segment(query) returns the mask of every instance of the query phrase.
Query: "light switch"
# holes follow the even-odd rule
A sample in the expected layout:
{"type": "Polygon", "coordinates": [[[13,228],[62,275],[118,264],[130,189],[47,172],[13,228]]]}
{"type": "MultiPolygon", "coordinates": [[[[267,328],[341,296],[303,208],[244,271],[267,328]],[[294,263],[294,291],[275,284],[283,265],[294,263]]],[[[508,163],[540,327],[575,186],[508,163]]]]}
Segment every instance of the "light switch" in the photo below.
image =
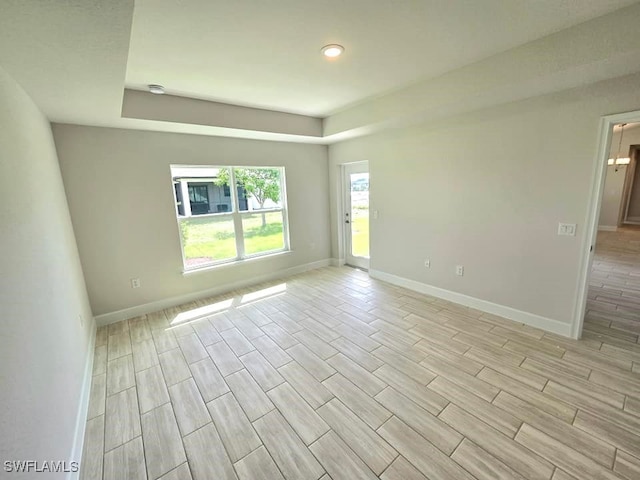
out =
{"type": "Polygon", "coordinates": [[[559,223],[558,230],[558,235],[569,236],[575,236],[576,232],[576,224],[573,224],[559,223]]]}

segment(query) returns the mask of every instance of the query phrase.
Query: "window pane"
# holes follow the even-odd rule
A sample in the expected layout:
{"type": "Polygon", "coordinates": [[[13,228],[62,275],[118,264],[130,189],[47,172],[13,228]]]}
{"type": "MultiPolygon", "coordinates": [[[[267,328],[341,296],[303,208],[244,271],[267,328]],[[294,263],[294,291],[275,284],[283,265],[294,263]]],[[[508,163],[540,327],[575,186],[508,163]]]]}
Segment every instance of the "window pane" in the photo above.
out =
{"type": "Polygon", "coordinates": [[[189,217],[193,215],[201,215],[226,212],[232,212],[232,201],[229,190],[230,178],[230,169],[213,167],[188,167],[172,166],[171,170],[176,192],[176,200],[181,203],[178,209],[179,215],[189,217]]]}
{"type": "Polygon", "coordinates": [[[263,209],[278,208],[282,207],[281,182],[281,169],[277,168],[235,168],[234,170],[237,186],[239,211],[251,211],[263,209]]]}
{"type": "Polygon", "coordinates": [[[284,247],[283,222],[283,213],[279,211],[257,214],[243,215],[242,219],[243,225],[245,252],[248,255],[269,251],[282,250],[284,247]]]}
{"type": "Polygon", "coordinates": [[[369,257],[369,173],[350,174],[351,192],[351,214],[352,256],[369,257]]]}
{"type": "Polygon", "coordinates": [[[248,198],[249,196],[246,190],[243,186],[238,184],[237,187],[238,211],[249,211],[249,202],[248,198]]]}
{"type": "Polygon", "coordinates": [[[213,213],[232,212],[232,199],[230,195],[230,169],[224,169],[219,169],[213,179],[213,188],[210,203],[211,203],[210,210],[213,213]]]}
{"type": "Polygon", "coordinates": [[[237,254],[236,249],[233,217],[229,215],[221,215],[223,216],[195,217],[180,220],[180,230],[185,260],[185,267],[190,268],[223,260],[235,258],[237,254]]]}

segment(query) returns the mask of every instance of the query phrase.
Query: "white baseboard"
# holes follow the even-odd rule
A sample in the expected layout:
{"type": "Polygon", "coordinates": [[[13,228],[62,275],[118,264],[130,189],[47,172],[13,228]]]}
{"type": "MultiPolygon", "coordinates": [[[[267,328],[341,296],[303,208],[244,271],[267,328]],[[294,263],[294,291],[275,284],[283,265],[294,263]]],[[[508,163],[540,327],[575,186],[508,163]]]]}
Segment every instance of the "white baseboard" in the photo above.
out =
{"type": "Polygon", "coordinates": [[[103,326],[127,319],[186,303],[206,297],[223,293],[237,289],[251,286],[259,283],[302,273],[312,270],[329,266],[333,262],[329,259],[322,260],[286,269],[275,271],[271,273],[232,283],[228,283],[216,287],[187,294],[168,298],[96,316],[95,319],[97,326],[103,326]]]}
{"type": "Polygon", "coordinates": [[[572,324],[566,323],[509,307],[444,289],[377,270],[370,270],[369,275],[373,278],[380,280],[421,293],[429,295],[499,316],[550,332],[564,336],[571,337],[572,324]]]}
{"type": "Polygon", "coordinates": [[[330,264],[331,266],[340,267],[345,265],[346,263],[345,259],[333,258],[330,259],[330,264]]]}
{"type": "Polygon", "coordinates": [[[598,231],[610,231],[614,232],[618,230],[618,227],[616,226],[603,225],[599,225],[598,227],[598,231]]]}
{"type": "MultiPolygon", "coordinates": [[[[83,450],[90,395],[90,391],[92,383],[92,379],[94,355],[96,335],[96,326],[94,322],[92,333],[92,337],[89,345],[86,362],[78,412],[76,420],[75,433],[74,441],[70,459],[70,462],[75,461],[81,467],[82,456],[83,450]]],[[[76,472],[70,472],[67,477],[67,480],[76,480],[80,478],[80,469],[76,472]]]]}

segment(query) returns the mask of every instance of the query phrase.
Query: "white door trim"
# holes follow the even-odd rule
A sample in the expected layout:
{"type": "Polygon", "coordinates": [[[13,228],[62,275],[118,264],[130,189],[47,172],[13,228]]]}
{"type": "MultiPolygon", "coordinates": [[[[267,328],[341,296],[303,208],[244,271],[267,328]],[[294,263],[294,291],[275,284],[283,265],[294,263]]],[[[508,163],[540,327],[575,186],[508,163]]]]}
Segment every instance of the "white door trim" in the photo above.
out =
{"type": "Polygon", "coordinates": [[[582,259],[577,280],[577,298],[574,307],[574,312],[571,336],[577,339],[581,337],[587,300],[589,277],[593,258],[591,247],[595,247],[598,229],[598,224],[606,175],[606,170],[611,144],[613,125],[621,123],[632,123],[640,121],[640,111],[633,111],[624,113],[608,115],[600,118],[599,128],[600,132],[596,154],[593,165],[592,186],[585,224],[585,233],[582,246],[582,259]]]}

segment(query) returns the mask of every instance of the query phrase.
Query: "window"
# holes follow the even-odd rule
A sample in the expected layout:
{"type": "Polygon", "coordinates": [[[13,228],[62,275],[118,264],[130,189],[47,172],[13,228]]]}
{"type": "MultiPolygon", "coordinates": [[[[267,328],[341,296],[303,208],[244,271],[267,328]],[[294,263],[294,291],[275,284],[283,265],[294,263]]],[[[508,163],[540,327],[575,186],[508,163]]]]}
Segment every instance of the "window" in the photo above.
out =
{"type": "Polygon", "coordinates": [[[185,270],[235,261],[288,250],[288,239],[284,171],[284,167],[197,167],[171,166],[175,201],[185,270]]]}

